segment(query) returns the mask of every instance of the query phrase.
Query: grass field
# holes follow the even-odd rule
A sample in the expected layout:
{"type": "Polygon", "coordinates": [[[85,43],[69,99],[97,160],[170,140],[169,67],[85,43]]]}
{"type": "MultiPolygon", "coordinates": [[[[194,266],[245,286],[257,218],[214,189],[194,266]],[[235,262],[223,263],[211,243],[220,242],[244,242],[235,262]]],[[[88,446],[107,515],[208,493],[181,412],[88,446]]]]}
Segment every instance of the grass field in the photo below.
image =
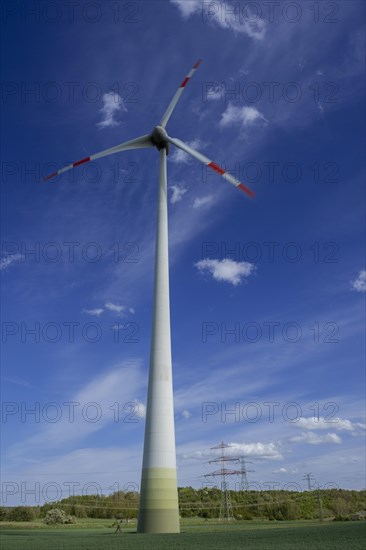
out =
{"type": "Polygon", "coordinates": [[[75,550],[105,550],[124,549],[129,550],[206,549],[213,550],[225,548],[234,550],[364,550],[366,537],[366,522],[261,522],[255,521],[234,523],[229,525],[188,521],[182,523],[182,532],[178,535],[146,535],[136,534],[135,527],[124,527],[122,534],[115,534],[110,520],[84,520],[82,524],[58,527],[47,527],[38,522],[27,524],[15,524],[3,523],[0,533],[2,550],[75,550]]]}

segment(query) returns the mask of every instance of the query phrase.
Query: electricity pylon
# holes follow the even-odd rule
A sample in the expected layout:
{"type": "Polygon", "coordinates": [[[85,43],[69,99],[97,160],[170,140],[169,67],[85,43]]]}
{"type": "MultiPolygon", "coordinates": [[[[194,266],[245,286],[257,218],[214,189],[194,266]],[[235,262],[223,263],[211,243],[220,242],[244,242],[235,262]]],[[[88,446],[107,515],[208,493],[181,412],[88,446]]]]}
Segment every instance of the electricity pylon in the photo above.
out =
{"type": "Polygon", "coordinates": [[[227,476],[240,475],[242,471],[240,470],[231,470],[226,468],[225,466],[227,462],[231,462],[238,463],[241,459],[237,457],[232,458],[225,456],[225,449],[232,447],[233,446],[228,445],[223,442],[219,445],[211,448],[212,450],[221,449],[221,454],[218,458],[208,461],[208,463],[221,463],[221,469],[207,474],[203,477],[221,477],[221,499],[219,521],[230,521],[234,520],[228,481],[227,480],[227,476]]]}

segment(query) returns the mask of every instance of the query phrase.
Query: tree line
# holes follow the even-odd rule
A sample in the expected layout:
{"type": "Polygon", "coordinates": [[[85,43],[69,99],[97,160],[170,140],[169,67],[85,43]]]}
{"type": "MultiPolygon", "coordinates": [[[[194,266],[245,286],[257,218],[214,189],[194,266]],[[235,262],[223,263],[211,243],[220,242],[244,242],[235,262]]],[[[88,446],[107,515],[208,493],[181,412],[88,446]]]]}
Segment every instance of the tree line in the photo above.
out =
{"type": "MultiPolygon", "coordinates": [[[[340,489],[325,489],[327,490],[301,492],[277,490],[259,491],[229,491],[231,499],[234,518],[238,520],[248,520],[259,519],[280,521],[285,520],[311,520],[318,519],[321,515],[323,519],[332,518],[341,520],[354,519],[353,515],[366,509],[366,490],[359,491],[340,489]]],[[[0,507],[0,521],[29,521],[39,518],[46,518],[46,513],[55,508],[63,510],[67,516],[75,518],[136,519],[138,514],[139,496],[138,492],[127,492],[119,491],[106,496],[98,495],[71,496],[61,500],[39,506],[0,507]]],[[[222,493],[219,488],[207,488],[195,489],[191,487],[182,487],[178,489],[180,514],[182,518],[197,517],[208,519],[219,518],[222,493]]]]}

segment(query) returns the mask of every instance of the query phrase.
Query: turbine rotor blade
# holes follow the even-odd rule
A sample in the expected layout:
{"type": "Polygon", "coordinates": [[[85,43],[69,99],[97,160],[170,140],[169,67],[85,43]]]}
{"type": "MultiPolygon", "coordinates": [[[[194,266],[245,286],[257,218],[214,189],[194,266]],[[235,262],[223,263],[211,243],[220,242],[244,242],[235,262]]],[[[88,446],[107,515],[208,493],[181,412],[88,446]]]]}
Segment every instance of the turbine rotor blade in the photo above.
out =
{"type": "Polygon", "coordinates": [[[199,152],[195,150],[180,140],[176,138],[171,138],[169,135],[167,138],[169,142],[198,160],[207,166],[221,175],[221,176],[243,192],[252,197],[256,194],[246,186],[232,175],[215,163],[205,156],[199,152]]]}
{"type": "Polygon", "coordinates": [[[195,72],[198,68],[201,63],[201,60],[198,60],[183,81],[172,99],[168,107],[161,120],[160,125],[165,128],[178,102],[182,94],[184,89],[195,72]]]}
{"type": "Polygon", "coordinates": [[[135,139],[125,142],[113,147],[94,154],[77,161],[59,170],[54,172],[43,178],[43,181],[47,181],[57,176],[62,173],[74,168],[82,164],[122,151],[134,149],[153,147],[150,135],[145,135],[135,139]]]}

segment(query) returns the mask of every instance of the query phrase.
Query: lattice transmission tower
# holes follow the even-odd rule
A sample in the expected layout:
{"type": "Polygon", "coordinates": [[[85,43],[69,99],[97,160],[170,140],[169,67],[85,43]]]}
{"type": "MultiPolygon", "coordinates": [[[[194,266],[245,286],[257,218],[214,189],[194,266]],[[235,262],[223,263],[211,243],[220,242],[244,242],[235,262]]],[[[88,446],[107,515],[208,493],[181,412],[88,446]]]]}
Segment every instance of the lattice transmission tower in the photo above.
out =
{"type": "Polygon", "coordinates": [[[253,462],[247,460],[245,456],[241,456],[240,458],[239,456],[241,467],[241,475],[240,490],[243,491],[247,491],[249,486],[247,475],[248,472],[255,472],[255,470],[252,470],[247,468],[247,464],[253,464],[253,462]]]}
{"type": "Polygon", "coordinates": [[[222,442],[220,444],[211,448],[213,450],[220,450],[221,454],[218,458],[208,461],[209,464],[216,463],[221,463],[221,467],[220,469],[204,475],[205,478],[210,477],[221,477],[221,493],[222,491],[221,499],[219,521],[232,521],[234,518],[229,488],[229,484],[227,478],[230,476],[239,475],[243,472],[240,470],[235,470],[226,468],[226,463],[240,463],[240,457],[229,457],[225,455],[225,450],[231,447],[233,447],[222,442]]]}
{"type": "Polygon", "coordinates": [[[307,481],[308,489],[308,491],[311,491],[313,488],[313,484],[315,481],[315,479],[312,473],[306,473],[305,475],[304,473],[303,479],[307,481]]]}
{"type": "Polygon", "coordinates": [[[321,523],[324,519],[322,498],[321,500],[320,485],[316,482],[314,477],[312,473],[306,473],[303,477],[303,479],[307,481],[308,485],[308,490],[311,491],[316,489],[318,508],[318,518],[321,523]]]}

